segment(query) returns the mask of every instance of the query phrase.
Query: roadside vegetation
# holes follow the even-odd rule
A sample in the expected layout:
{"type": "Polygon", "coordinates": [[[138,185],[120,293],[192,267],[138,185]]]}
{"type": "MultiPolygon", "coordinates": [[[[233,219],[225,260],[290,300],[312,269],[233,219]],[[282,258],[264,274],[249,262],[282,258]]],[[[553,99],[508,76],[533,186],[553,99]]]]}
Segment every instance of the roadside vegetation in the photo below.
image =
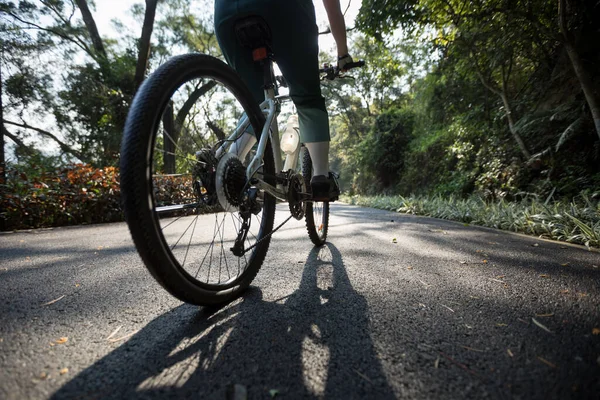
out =
{"type": "Polygon", "coordinates": [[[431,197],[421,196],[365,196],[359,195],[345,196],[341,199],[346,203],[409,214],[419,215],[451,220],[460,222],[533,235],[543,238],[558,240],[593,247],[600,248],[600,201],[593,199],[586,193],[582,193],[569,202],[556,201],[548,204],[535,198],[527,198],[516,201],[499,200],[494,202],[488,201],[481,197],[474,196],[464,199],[439,195],[431,197]]]}
{"type": "MultiPolygon", "coordinates": [[[[331,124],[331,167],[342,174],[342,189],[358,203],[392,209],[552,237],[593,246],[598,246],[598,195],[600,181],[600,3],[592,1],[560,0],[362,0],[359,16],[348,25],[351,55],[366,62],[366,67],[351,71],[353,79],[322,82],[331,124]]],[[[94,19],[103,2],[58,0],[48,1],[0,0],[0,195],[0,221],[4,229],[112,221],[120,218],[116,171],[124,122],[130,104],[143,78],[176,53],[200,52],[222,58],[211,20],[213,2],[206,0],[192,2],[148,0],[131,6],[130,15],[136,24],[114,23],[118,38],[105,36],[94,19]],[[68,178],[74,169],[87,177],[75,182],[68,178]]],[[[322,49],[321,62],[334,62],[331,49],[322,49]]],[[[216,119],[209,128],[217,132],[227,128],[216,119]]],[[[187,185],[166,186],[186,190],[187,185]]],[[[169,154],[165,142],[157,142],[169,154]]]]}

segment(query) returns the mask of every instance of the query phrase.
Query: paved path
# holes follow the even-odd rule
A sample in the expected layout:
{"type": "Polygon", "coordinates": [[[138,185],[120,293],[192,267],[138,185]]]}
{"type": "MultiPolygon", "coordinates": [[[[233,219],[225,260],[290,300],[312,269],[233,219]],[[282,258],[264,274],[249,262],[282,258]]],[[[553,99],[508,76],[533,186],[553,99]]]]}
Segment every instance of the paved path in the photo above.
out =
{"type": "Polygon", "coordinates": [[[0,234],[0,399],[170,398],[226,399],[236,384],[247,391],[249,399],[304,398],[501,399],[597,399],[600,392],[600,331],[600,263],[600,254],[576,247],[443,221],[337,204],[331,218],[330,244],[319,250],[313,248],[300,222],[285,226],[274,238],[264,266],[246,296],[217,311],[183,304],[171,297],[154,282],[137,257],[125,224],[115,224],[0,234]]]}

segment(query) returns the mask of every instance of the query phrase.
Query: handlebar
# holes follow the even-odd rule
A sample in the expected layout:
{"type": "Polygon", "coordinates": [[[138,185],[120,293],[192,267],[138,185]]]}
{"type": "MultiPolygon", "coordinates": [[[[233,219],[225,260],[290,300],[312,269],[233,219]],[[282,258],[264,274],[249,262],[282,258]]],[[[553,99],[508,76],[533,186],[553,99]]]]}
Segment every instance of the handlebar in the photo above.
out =
{"type": "Polygon", "coordinates": [[[357,61],[345,64],[345,68],[342,72],[337,66],[330,66],[325,64],[323,68],[319,69],[319,72],[323,75],[321,79],[333,80],[338,77],[343,77],[342,73],[355,68],[362,67],[366,64],[364,60],[357,61]]]}

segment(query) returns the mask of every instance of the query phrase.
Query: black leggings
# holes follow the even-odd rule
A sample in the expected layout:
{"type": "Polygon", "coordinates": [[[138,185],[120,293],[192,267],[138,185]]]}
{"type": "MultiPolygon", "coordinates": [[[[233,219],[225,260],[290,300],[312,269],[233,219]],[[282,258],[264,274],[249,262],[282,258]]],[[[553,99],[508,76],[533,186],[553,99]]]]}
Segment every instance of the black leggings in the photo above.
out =
{"type": "Polygon", "coordinates": [[[328,116],[324,99],[321,94],[318,66],[318,32],[312,0],[215,0],[215,28],[218,41],[226,60],[238,73],[250,89],[258,104],[264,100],[263,81],[261,67],[253,61],[251,50],[243,47],[237,41],[234,30],[234,24],[238,19],[252,15],[258,15],[265,19],[272,32],[272,48],[278,65],[288,83],[291,97],[298,110],[301,139],[303,143],[330,141],[328,116]]]}

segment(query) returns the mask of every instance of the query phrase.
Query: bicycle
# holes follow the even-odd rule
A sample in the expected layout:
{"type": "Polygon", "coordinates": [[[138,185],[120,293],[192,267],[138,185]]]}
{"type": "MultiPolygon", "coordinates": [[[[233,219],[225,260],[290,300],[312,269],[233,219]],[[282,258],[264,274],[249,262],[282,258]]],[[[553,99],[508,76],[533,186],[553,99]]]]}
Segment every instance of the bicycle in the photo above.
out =
{"type": "MultiPolygon", "coordinates": [[[[278,94],[278,86],[285,86],[285,80],[273,74],[273,56],[269,51],[264,22],[258,18],[247,18],[242,24],[240,40],[247,40],[264,71],[265,100],[260,106],[256,104],[249,90],[231,67],[216,58],[201,54],[191,54],[174,57],[148,77],[137,92],[127,117],[121,149],[121,191],[123,210],[135,245],[150,274],[170,293],[184,302],[201,305],[212,305],[227,302],[240,295],[250,284],[257,274],[266,256],[272,235],[292,218],[305,219],[309,237],[316,246],[324,245],[327,237],[329,218],[329,202],[312,202],[309,183],[312,175],[312,163],[308,151],[303,150],[299,168],[301,145],[286,153],[285,163],[282,159],[277,121],[283,103],[290,97],[278,94]],[[256,134],[257,144],[244,156],[239,140],[251,128],[256,134]],[[273,228],[277,201],[288,203],[290,215],[284,222],[273,228]]],[[[336,66],[321,69],[322,79],[334,79],[341,76],[336,66]]],[[[361,61],[347,66],[353,68],[365,64],[361,61]]]]}

